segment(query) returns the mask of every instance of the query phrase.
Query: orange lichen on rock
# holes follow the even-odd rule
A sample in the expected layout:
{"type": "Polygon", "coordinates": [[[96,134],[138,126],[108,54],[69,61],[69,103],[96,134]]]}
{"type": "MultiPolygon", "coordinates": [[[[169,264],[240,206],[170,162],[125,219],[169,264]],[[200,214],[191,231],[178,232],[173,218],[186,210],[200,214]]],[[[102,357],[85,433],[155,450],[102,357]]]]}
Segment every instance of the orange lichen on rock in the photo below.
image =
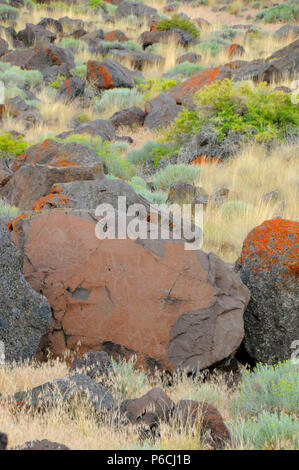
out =
{"type": "Polygon", "coordinates": [[[231,45],[228,50],[228,56],[231,57],[244,55],[245,51],[243,47],[241,45],[237,44],[231,44],[231,45]]]}
{"type": "Polygon", "coordinates": [[[58,161],[55,161],[49,164],[49,166],[54,167],[63,167],[74,166],[79,167],[79,165],[72,161],[67,160],[63,159],[62,159],[58,161]]]}
{"type": "Polygon", "coordinates": [[[99,78],[99,75],[102,79],[103,83],[102,88],[113,88],[113,83],[112,76],[110,73],[103,65],[99,64],[95,61],[93,61],[89,60],[87,64],[87,72],[86,79],[88,82],[92,82],[97,83],[99,78]]]}
{"type": "Polygon", "coordinates": [[[211,164],[221,164],[222,162],[219,158],[211,156],[203,155],[201,155],[197,157],[190,163],[190,165],[194,165],[211,164]]]}
{"type": "Polygon", "coordinates": [[[65,195],[61,193],[57,194],[53,193],[49,194],[35,202],[33,206],[33,210],[36,211],[42,210],[47,205],[48,205],[54,208],[59,208],[68,207],[69,205],[69,198],[65,195]]]}
{"type": "Polygon", "coordinates": [[[240,261],[242,265],[250,264],[252,269],[258,272],[265,271],[271,271],[277,266],[281,266],[281,275],[285,277],[294,276],[297,280],[299,271],[299,223],[294,221],[285,220],[278,217],[267,221],[252,230],[244,241],[240,261]]]}
{"type": "Polygon", "coordinates": [[[17,231],[17,226],[20,220],[27,219],[25,218],[29,217],[24,214],[20,214],[19,216],[14,219],[14,220],[10,222],[6,222],[7,228],[8,226],[9,231],[17,231]]]}

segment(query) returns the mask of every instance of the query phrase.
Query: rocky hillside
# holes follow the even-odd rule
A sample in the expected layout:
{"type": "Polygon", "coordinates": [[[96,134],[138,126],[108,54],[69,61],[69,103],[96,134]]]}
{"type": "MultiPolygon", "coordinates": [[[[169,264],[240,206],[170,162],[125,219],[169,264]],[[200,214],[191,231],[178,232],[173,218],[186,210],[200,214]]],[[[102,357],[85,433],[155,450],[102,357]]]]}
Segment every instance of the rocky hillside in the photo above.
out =
{"type": "Polygon", "coordinates": [[[270,449],[297,448],[298,366],[296,358],[299,338],[298,271],[298,180],[299,106],[299,10],[297,0],[282,1],[146,0],[92,0],[82,1],[0,0],[0,431],[0,448],[48,450],[74,448],[161,449],[270,449]],[[14,421],[15,410],[34,430],[24,437],[23,426],[14,421]]]}

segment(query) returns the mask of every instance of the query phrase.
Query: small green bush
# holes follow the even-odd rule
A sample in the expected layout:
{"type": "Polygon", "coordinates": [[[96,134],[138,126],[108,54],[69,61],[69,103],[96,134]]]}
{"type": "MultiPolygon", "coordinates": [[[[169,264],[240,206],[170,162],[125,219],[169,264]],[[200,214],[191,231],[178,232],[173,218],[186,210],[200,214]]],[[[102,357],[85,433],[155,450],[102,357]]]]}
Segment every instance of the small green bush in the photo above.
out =
{"type": "Polygon", "coordinates": [[[275,411],[289,413],[298,412],[299,376],[299,366],[290,360],[285,362],[274,365],[268,365],[258,364],[253,372],[245,371],[242,375],[242,380],[239,391],[232,403],[232,408],[236,415],[255,416],[264,411],[271,412],[275,411]]]}
{"type": "Polygon", "coordinates": [[[82,50],[85,48],[85,44],[83,40],[72,38],[74,37],[66,37],[60,40],[57,44],[58,47],[63,48],[69,48],[73,49],[77,52],[82,50]]]}
{"type": "Polygon", "coordinates": [[[132,179],[129,183],[135,191],[138,194],[143,197],[148,201],[153,204],[164,204],[166,200],[167,194],[160,191],[151,192],[143,183],[139,184],[133,181],[133,177],[132,179]]]}
{"type": "Polygon", "coordinates": [[[27,147],[27,144],[23,137],[20,135],[16,138],[14,138],[11,134],[7,133],[3,133],[5,134],[0,135],[0,157],[2,157],[8,159],[14,158],[24,152],[27,147]]]}
{"type": "Polygon", "coordinates": [[[95,101],[95,106],[96,110],[100,113],[113,109],[114,112],[135,106],[141,105],[143,102],[143,98],[142,94],[135,89],[119,88],[109,90],[105,90],[102,94],[100,98],[95,101]]]}
{"type": "Polygon", "coordinates": [[[123,359],[119,358],[117,362],[113,359],[112,360],[113,367],[115,374],[113,382],[113,386],[119,399],[131,398],[135,398],[141,394],[145,387],[149,386],[149,379],[146,373],[142,371],[135,368],[137,362],[136,358],[132,358],[127,361],[123,359]]]}
{"type": "Polygon", "coordinates": [[[15,218],[19,215],[19,210],[16,206],[12,206],[7,203],[1,199],[0,200],[0,220],[2,220],[6,221],[11,220],[15,218]]]}
{"type": "Polygon", "coordinates": [[[166,73],[175,75],[180,74],[184,76],[188,77],[195,73],[204,69],[204,68],[205,67],[200,64],[195,64],[188,61],[184,62],[176,65],[166,73]]]}
{"type": "Polygon", "coordinates": [[[153,177],[152,181],[158,189],[167,191],[173,183],[180,180],[193,184],[199,179],[200,175],[200,170],[197,166],[193,166],[182,164],[176,165],[169,165],[165,168],[157,172],[153,177]]]}
{"type": "Polygon", "coordinates": [[[8,63],[0,63],[0,80],[4,82],[5,85],[11,87],[23,85],[25,84],[31,87],[38,85],[43,83],[43,76],[39,71],[35,70],[23,70],[17,66],[12,66],[8,63]]]}
{"type": "Polygon", "coordinates": [[[105,11],[107,11],[107,3],[103,0],[89,0],[88,6],[91,8],[101,8],[105,11]]]}
{"type": "Polygon", "coordinates": [[[229,217],[234,214],[239,213],[240,215],[245,213],[250,210],[253,209],[253,206],[241,200],[236,200],[234,201],[229,201],[224,203],[221,207],[221,211],[225,216],[229,217]]]}
{"type": "Polygon", "coordinates": [[[49,84],[50,88],[54,89],[58,89],[61,88],[62,85],[66,79],[67,78],[59,73],[55,81],[50,82],[49,84]]]}
{"type": "Polygon", "coordinates": [[[164,19],[160,22],[158,23],[157,28],[158,31],[166,31],[171,29],[176,28],[189,33],[190,34],[195,38],[197,38],[200,36],[200,32],[196,25],[189,19],[185,18],[181,18],[179,15],[175,14],[171,19],[164,19]]]}
{"type": "Polygon", "coordinates": [[[299,21],[299,7],[294,4],[284,4],[282,5],[277,5],[263,10],[256,14],[256,20],[260,20],[266,23],[272,23],[280,21],[285,22],[299,21]]]}
{"type": "Polygon", "coordinates": [[[108,172],[108,174],[113,175],[113,176],[124,180],[128,180],[132,177],[133,171],[129,162],[125,159],[123,159],[111,153],[107,154],[100,154],[100,155],[106,165],[108,172]]]}
{"type": "Polygon", "coordinates": [[[158,77],[160,78],[148,78],[145,84],[139,84],[139,88],[143,91],[144,91],[144,99],[147,100],[151,99],[151,98],[155,97],[161,93],[166,91],[177,85],[177,80],[173,79],[169,79],[162,77],[158,77]]]}
{"type": "Polygon", "coordinates": [[[9,20],[15,20],[17,17],[19,13],[17,8],[15,8],[9,5],[4,4],[0,4],[0,20],[4,21],[9,20]]]}
{"type": "Polygon", "coordinates": [[[81,79],[85,79],[86,77],[87,69],[87,65],[85,64],[79,64],[74,67],[74,68],[70,70],[71,74],[80,77],[81,79]]]}
{"type": "Polygon", "coordinates": [[[220,43],[217,39],[210,38],[202,41],[197,45],[195,46],[195,50],[204,53],[209,54],[214,57],[217,55],[224,49],[224,45],[220,43]]]}
{"type": "Polygon", "coordinates": [[[134,150],[128,153],[127,160],[132,164],[138,166],[143,166],[147,164],[151,164],[155,166],[159,162],[161,158],[168,155],[170,151],[170,149],[167,145],[162,143],[158,143],[154,141],[148,141],[139,149],[134,150]]]}
{"type": "Polygon", "coordinates": [[[197,107],[197,111],[193,112],[185,110],[179,114],[171,130],[167,135],[168,140],[174,138],[178,140],[182,134],[187,133],[195,134],[205,125],[211,125],[218,134],[219,141],[223,139],[229,131],[238,132],[248,139],[254,139],[261,142],[266,142],[276,139],[280,142],[284,140],[288,132],[297,133],[299,124],[299,108],[291,100],[289,94],[273,90],[265,84],[259,84],[255,86],[247,82],[235,83],[228,79],[218,81],[197,92],[194,97],[197,107]]]}
{"type": "Polygon", "coordinates": [[[230,427],[232,431],[232,441],[238,446],[259,450],[292,449],[298,449],[299,443],[299,422],[294,419],[290,416],[285,414],[271,413],[264,411],[256,418],[251,418],[245,422],[241,420],[231,425],[230,427]]]}

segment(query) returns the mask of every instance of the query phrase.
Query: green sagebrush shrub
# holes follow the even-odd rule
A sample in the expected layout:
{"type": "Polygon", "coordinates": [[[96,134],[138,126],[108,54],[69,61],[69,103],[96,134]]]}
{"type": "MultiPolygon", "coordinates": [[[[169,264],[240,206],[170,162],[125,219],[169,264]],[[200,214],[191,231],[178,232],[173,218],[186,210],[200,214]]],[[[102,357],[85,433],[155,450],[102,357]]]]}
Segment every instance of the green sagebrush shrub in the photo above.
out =
{"type": "Polygon", "coordinates": [[[245,421],[240,420],[231,425],[232,437],[233,443],[237,446],[259,450],[292,449],[298,449],[299,443],[299,422],[290,416],[283,413],[271,413],[264,411],[256,418],[251,418],[245,421]]]}
{"type": "Polygon", "coordinates": [[[256,14],[256,19],[262,21],[266,23],[272,23],[280,21],[285,22],[299,21],[299,9],[298,5],[289,3],[287,4],[277,5],[263,10],[256,14]]]}
{"type": "Polygon", "coordinates": [[[200,169],[196,166],[192,166],[184,164],[179,164],[175,165],[169,165],[165,168],[159,171],[153,176],[152,181],[156,188],[162,190],[168,190],[173,183],[180,180],[193,184],[199,179],[200,175],[200,169]]]}
{"type": "Polygon", "coordinates": [[[211,125],[218,134],[219,141],[223,139],[229,131],[238,132],[248,138],[253,138],[258,141],[265,142],[275,139],[283,142],[288,132],[298,133],[299,119],[299,109],[297,105],[293,104],[289,95],[280,91],[274,91],[263,83],[254,86],[248,82],[235,83],[228,79],[224,79],[220,82],[218,81],[199,91],[195,95],[196,111],[183,110],[178,116],[166,138],[180,140],[181,135],[188,133],[195,134],[205,125],[211,125]]]}
{"type": "Polygon", "coordinates": [[[263,411],[293,413],[298,412],[299,380],[299,365],[290,360],[285,362],[274,365],[270,365],[258,364],[253,372],[245,371],[242,375],[242,381],[238,393],[232,402],[232,409],[236,415],[241,414],[247,416],[256,416],[263,411]]]}
{"type": "Polygon", "coordinates": [[[144,99],[147,100],[151,99],[151,98],[155,97],[161,93],[166,91],[170,89],[178,84],[177,80],[173,79],[169,79],[162,77],[158,77],[160,78],[148,78],[146,82],[147,83],[141,83],[140,82],[139,87],[144,93],[144,99]]]}
{"type": "Polygon", "coordinates": [[[23,137],[20,135],[16,138],[11,135],[12,134],[6,133],[1,135],[0,136],[0,157],[2,157],[8,159],[14,158],[24,152],[27,146],[27,144],[23,137]]]}
{"type": "Polygon", "coordinates": [[[3,221],[11,220],[15,218],[19,215],[19,210],[16,206],[12,206],[7,203],[0,198],[0,220],[5,220],[3,221]]]}
{"type": "Polygon", "coordinates": [[[167,156],[171,153],[171,147],[167,146],[166,144],[160,143],[153,141],[148,141],[140,148],[129,152],[127,156],[127,160],[132,164],[136,166],[144,166],[147,164],[151,164],[156,167],[161,159],[167,156]]]}
{"type": "Polygon", "coordinates": [[[160,22],[158,23],[157,28],[158,31],[166,31],[175,28],[179,29],[188,33],[194,37],[194,38],[198,38],[200,36],[200,32],[196,25],[189,19],[180,17],[178,14],[174,14],[171,19],[164,19],[160,22]]]}
{"type": "Polygon", "coordinates": [[[135,89],[121,88],[116,88],[109,90],[105,90],[99,98],[95,101],[94,105],[97,111],[101,113],[110,110],[116,111],[140,105],[143,103],[143,98],[142,94],[135,89]]]}

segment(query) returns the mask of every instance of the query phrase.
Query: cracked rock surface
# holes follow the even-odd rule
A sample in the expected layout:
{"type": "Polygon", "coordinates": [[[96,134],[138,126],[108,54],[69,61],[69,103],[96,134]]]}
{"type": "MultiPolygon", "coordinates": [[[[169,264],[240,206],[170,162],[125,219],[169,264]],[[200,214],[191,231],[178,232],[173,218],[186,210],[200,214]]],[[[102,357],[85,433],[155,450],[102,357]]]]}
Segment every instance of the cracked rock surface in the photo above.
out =
{"type": "Polygon", "coordinates": [[[96,220],[90,211],[54,210],[22,221],[18,231],[12,234],[24,253],[24,276],[33,288],[47,297],[53,310],[51,329],[41,342],[40,355],[47,348],[56,355],[62,355],[66,348],[75,350],[80,342],[79,352],[105,350],[109,355],[127,357],[136,354],[139,364],[149,369],[157,368],[172,370],[178,367],[203,369],[227,357],[239,347],[244,335],[243,314],[249,300],[249,292],[237,275],[219,257],[196,250],[186,251],[182,240],[133,240],[129,239],[99,240],[95,234],[96,220]]]}

